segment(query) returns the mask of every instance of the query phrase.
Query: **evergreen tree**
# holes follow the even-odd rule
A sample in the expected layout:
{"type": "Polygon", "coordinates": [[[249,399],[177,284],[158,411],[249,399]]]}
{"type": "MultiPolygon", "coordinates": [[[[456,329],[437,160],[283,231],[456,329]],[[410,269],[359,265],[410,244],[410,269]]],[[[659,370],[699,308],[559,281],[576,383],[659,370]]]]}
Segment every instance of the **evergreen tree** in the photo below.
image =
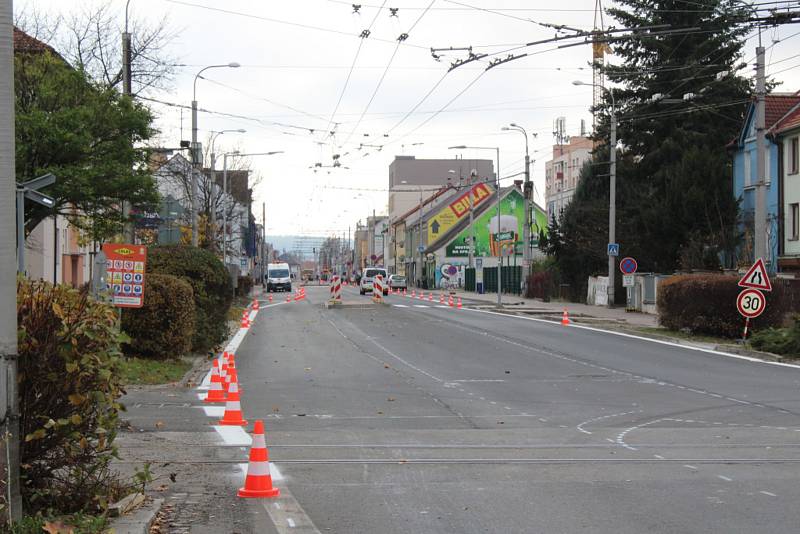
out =
{"type": "MultiPolygon", "coordinates": [[[[670,272],[680,268],[719,268],[719,255],[736,245],[737,200],[733,197],[730,161],[725,148],[741,127],[750,89],[749,81],[735,73],[742,67],[742,49],[746,32],[747,7],[735,0],[618,0],[617,7],[607,10],[624,27],[662,26],[673,31],[659,35],[643,34],[611,43],[616,59],[604,69],[608,86],[613,93],[618,121],[619,151],[617,173],[617,237],[624,255],[635,255],[643,271],[670,272]],[[695,95],[684,101],[684,95],[695,95]]],[[[588,239],[607,224],[608,188],[608,114],[613,100],[607,91],[597,112],[599,122],[594,163],[561,221],[564,244],[595,241],[604,256],[606,239],[588,239]],[[599,219],[586,221],[590,215],[599,219]]],[[[574,278],[579,281],[594,263],[594,249],[591,258],[574,278]]]]}

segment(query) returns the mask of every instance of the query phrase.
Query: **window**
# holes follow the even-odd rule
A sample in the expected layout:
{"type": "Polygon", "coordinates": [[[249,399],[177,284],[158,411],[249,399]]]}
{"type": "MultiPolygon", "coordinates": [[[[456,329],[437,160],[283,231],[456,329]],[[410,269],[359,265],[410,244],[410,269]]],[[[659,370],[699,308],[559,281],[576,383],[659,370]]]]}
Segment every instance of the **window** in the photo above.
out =
{"type": "Polygon", "coordinates": [[[790,224],[789,227],[789,239],[793,241],[797,241],[800,237],[800,203],[793,203],[795,204],[790,204],[789,209],[790,224]]]}
{"type": "Polygon", "coordinates": [[[752,184],[751,167],[751,161],[753,152],[748,150],[744,152],[744,187],[748,187],[752,184]]]}
{"type": "Polygon", "coordinates": [[[789,160],[788,164],[789,174],[798,174],[800,171],[800,137],[795,137],[790,139],[789,150],[788,157],[789,155],[789,160]]]}

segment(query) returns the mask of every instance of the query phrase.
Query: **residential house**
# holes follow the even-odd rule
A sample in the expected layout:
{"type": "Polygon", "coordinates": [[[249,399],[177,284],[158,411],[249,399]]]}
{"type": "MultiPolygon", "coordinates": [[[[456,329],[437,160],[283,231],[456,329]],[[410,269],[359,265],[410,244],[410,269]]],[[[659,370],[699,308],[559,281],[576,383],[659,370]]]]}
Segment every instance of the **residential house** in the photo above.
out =
{"type": "Polygon", "coordinates": [[[798,103],[778,121],[767,133],[767,137],[774,137],[778,145],[779,161],[778,181],[779,187],[779,201],[780,241],[778,263],[778,270],[784,273],[791,273],[796,276],[800,275],[800,103],[798,103]]]}
{"type": "Polygon", "coordinates": [[[591,138],[584,136],[573,136],[565,143],[553,145],[552,150],[552,159],[545,163],[545,202],[547,209],[548,222],[554,217],[559,218],[571,200],[579,183],[580,173],[584,165],[592,159],[593,142],[591,138]]]}
{"type": "MultiPolygon", "coordinates": [[[[732,155],[733,167],[733,192],[736,198],[740,200],[740,227],[744,235],[744,242],[737,253],[739,265],[751,265],[754,261],[753,246],[757,174],[756,151],[755,101],[748,106],[743,126],[738,136],[728,147],[732,155]]],[[[779,164],[779,143],[776,135],[767,135],[765,139],[766,144],[764,166],[766,205],[766,230],[767,256],[764,260],[770,272],[775,272],[778,266],[777,262],[780,246],[780,239],[779,164]]],[[[765,97],[765,129],[770,133],[778,122],[800,103],[800,93],[773,93],[765,97]]]]}

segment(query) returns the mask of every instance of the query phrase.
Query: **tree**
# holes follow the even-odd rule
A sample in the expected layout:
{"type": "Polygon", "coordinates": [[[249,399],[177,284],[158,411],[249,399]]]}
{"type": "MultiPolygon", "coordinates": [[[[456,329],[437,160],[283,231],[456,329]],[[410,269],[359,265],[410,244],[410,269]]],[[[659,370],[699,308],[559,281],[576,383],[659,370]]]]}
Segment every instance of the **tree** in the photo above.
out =
{"type": "MultiPolygon", "coordinates": [[[[84,72],[96,83],[108,88],[121,88],[123,78],[121,40],[122,23],[116,15],[119,11],[110,0],[83,3],[79,8],[64,15],[52,15],[30,6],[15,14],[15,25],[27,33],[59,50],[65,60],[75,68],[84,72]]],[[[164,89],[170,86],[178,62],[166,52],[175,35],[165,17],[156,24],[150,24],[132,15],[129,19],[129,31],[131,35],[131,75],[133,96],[144,93],[151,89],[164,89]]]]}
{"type": "MultiPolygon", "coordinates": [[[[54,210],[65,215],[93,241],[103,241],[119,232],[124,222],[120,206],[123,201],[135,206],[151,206],[159,200],[155,185],[146,165],[147,150],[139,147],[153,135],[152,116],[147,108],[110,88],[93,83],[83,71],[71,68],[60,57],[48,52],[32,54],[15,55],[16,131],[16,178],[18,183],[50,171],[57,176],[57,181],[45,191],[56,199],[54,210]]],[[[29,203],[26,209],[26,230],[30,231],[45,218],[53,214],[53,210],[29,203]]]]}
{"type": "MultiPolygon", "coordinates": [[[[747,10],[736,0],[696,0],[689,10],[671,0],[621,0],[608,11],[623,27],[664,26],[673,30],[694,29],[656,35],[641,34],[611,43],[620,60],[604,67],[616,105],[619,140],[617,178],[617,235],[624,255],[635,255],[643,271],[670,272],[679,268],[719,268],[721,258],[735,246],[738,205],[732,193],[730,163],[725,146],[736,135],[742,123],[750,87],[748,80],[735,74],[740,68],[747,10]]],[[[599,228],[608,217],[608,114],[613,102],[607,91],[596,112],[600,118],[595,138],[598,142],[587,185],[582,184],[560,222],[565,246],[594,242],[586,267],[594,263],[597,250],[604,261],[606,237],[601,235],[594,240],[595,224],[573,224],[582,217],[594,217],[599,228]]]]}

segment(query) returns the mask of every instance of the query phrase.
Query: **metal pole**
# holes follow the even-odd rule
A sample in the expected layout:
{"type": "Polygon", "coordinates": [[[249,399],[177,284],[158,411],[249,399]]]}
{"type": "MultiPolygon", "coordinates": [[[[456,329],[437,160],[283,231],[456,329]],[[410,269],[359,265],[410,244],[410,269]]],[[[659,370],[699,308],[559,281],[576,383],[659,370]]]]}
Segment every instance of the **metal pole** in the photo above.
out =
{"type": "Polygon", "coordinates": [[[223,262],[227,269],[227,214],[226,210],[227,200],[227,161],[228,155],[226,152],[223,156],[223,189],[222,196],[223,194],[222,208],[223,228],[222,234],[223,262]]]}
{"type": "MultiPolygon", "coordinates": [[[[127,0],[125,8],[125,28],[122,37],[122,54],[123,66],[122,70],[123,78],[123,95],[132,96],[131,81],[131,35],[128,31],[128,8],[131,0],[127,0]]],[[[123,235],[127,235],[132,244],[135,240],[135,226],[129,221],[131,204],[123,200],[121,206],[124,221],[123,228],[123,235]]]]}
{"type": "Polygon", "coordinates": [[[192,161],[193,165],[191,177],[191,207],[192,237],[191,242],[192,246],[198,246],[199,241],[198,230],[198,211],[197,206],[198,194],[197,169],[200,164],[199,159],[199,154],[197,136],[198,127],[197,124],[197,100],[192,100],[191,106],[192,116],[191,114],[192,124],[192,161]]]}
{"type": "MultiPolygon", "coordinates": [[[[496,190],[497,206],[497,217],[498,225],[497,230],[499,231],[501,212],[501,199],[500,190],[501,186],[500,179],[500,151],[498,146],[496,152],[497,163],[496,176],[497,192],[496,190]]],[[[497,292],[497,308],[502,308],[502,255],[498,253],[498,270],[497,281],[498,285],[497,292]]]]}
{"type": "Polygon", "coordinates": [[[530,162],[527,133],[525,133],[526,146],[525,163],[525,179],[523,187],[524,205],[525,214],[524,218],[523,239],[523,268],[524,274],[522,277],[522,283],[523,295],[527,287],[527,278],[530,272],[531,264],[531,247],[530,243],[531,239],[531,198],[532,186],[530,180],[530,162]]]}
{"type": "Polygon", "coordinates": [[[212,143],[210,161],[211,184],[209,186],[211,190],[209,193],[210,204],[209,208],[208,219],[206,222],[207,230],[207,238],[210,244],[212,252],[215,248],[216,242],[215,232],[211,232],[211,227],[210,226],[214,218],[216,207],[211,194],[215,190],[216,182],[216,171],[215,167],[216,161],[216,156],[213,150],[213,141],[212,143]]]}
{"type": "MultiPolygon", "coordinates": [[[[617,122],[616,111],[613,99],[613,94],[609,91],[612,96],[612,102],[610,132],[610,194],[609,217],[609,243],[615,243],[616,195],[616,134],[617,122]]],[[[614,308],[615,292],[615,271],[616,263],[615,256],[608,254],[608,282],[607,293],[608,297],[607,308],[614,308]]]]}
{"type": "Polygon", "coordinates": [[[25,203],[24,188],[16,188],[16,225],[17,247],[17,272],[24,276],[26,271],[25,264],[25,230],[24,219],[25,203]]]}
{"type": "Polygon", "coordinates": [[[422,284],[423,256],[423,252],[421,247],[422,243],[422,213],[423,205],[422,186],[419,186],[419,191],[420,195],[419,202],[418,225],[418,246],[420,262],[419,265],[420,266],[418,275],[419,285],[421,288],[422,284]]]}
{"type": "MultiPolygon", "coordinates": [[[[472,192],[474,175],[471,169],[470,174],[468,191],[469,189],[469,227],[468,264],[470,268],[474,268],[474,244],[475,240],[474,236],[473,215],[474,201],[472,192]]],[[[477,288],[475,288],[476,292],[477,288]]]]}
{"type": "Polygon", "coordinates": [[[266,268],[265,239],[266,231],[265,208],[265,202],[262,202],[262,232],[261,255],[261,280],[262,286],[265,282],[266,268]]]}
{"type": "Polygon", "coordinates": [[[768,262],[772,259],[768,257],[766,239],[767,235],[766,224],[765,165],[765,56],[765,49],[759,44],[756,50],[756,96],[756,165],[757,169],[756,180],[756,196],[754,222],[754,259],[763,258],[768,262]]]}
{"type": "Polygon", "coordinates": [[[14,79],[13,75],[12,0],[0,0],[0,72],[5,73],[0,78],[0,230],[2,234],[0,238],[0,419],[3,423],[0,444],[0,473],[5,472],[7,477],[5,481],[7,507],[1,515],[6,516],[11,523],[22,518],[22,507],[19,482],[19,402],[17,392],[17,336],[16,305],[15,232],[13,200],[15,185],[14,79]]]}

